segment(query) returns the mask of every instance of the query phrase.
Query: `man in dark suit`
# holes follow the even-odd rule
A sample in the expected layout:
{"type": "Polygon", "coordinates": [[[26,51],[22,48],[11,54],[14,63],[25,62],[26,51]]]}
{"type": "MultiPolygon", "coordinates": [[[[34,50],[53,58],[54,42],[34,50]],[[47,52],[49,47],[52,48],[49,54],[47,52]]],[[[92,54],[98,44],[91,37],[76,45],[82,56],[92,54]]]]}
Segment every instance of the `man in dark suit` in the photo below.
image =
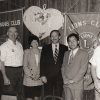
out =
{"type": "Polygon", "coordinates": [[[64,83],[64,86],[65,100],[84,100],[82,99],[83,95],[83,84],[84,76],[87,70],[88,62],[88,53],[84,50],[79,48],[79,36],[77,34],[73,33],[71,34],[67,37],[67,40],[70,50],[65,53],[63,62],[62,67],[62,75],[64,83]]]}
{"type": "Polygon", "coordinates": [[[45,45],[42,50],[41,54],[40,67],[40,72],[42,81],[45,83],[44,86],[44,93],[45,97],[47,95],[53,95],[53,94],[57,96],[62,96],[63,83],[62,78],[61,72],[61,68],[63,60],[63,57],[66,50],[67,52],[68,48],[68,47],[59,43],[60,38],[61,36],[59,31],[57,30],[53,30],[50,34],[51,44],[45,45]]]}

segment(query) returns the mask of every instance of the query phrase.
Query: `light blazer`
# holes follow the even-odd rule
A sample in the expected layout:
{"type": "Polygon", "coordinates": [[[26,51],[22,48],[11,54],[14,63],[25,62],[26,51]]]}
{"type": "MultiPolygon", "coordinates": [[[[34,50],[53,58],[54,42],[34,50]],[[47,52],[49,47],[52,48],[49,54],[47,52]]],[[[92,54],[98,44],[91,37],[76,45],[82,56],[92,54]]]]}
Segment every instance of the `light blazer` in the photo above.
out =
{"type": "Polygon", "coordinates": [[[26,49],[28,50],[25,50],[24,57],[23,65],[24,73],[24,77],[23,81],[24,85],[31,86],[35,86],[43,84],[42,83],[40,79],[39,80],[40,76],[40,53],[38,53],[38,65],[36,64],[36,60],[34,51],[30,49],[26,49]]]}
{"type": "Polygon", "coordinates": [[[68,64],[68,62],[70,51],[68,51],[65,53],[63,62],[62,67],[62,73],[63,81],[72,80],[75,82],[79,82],[79,81],[83,80],[85,74],[87,69],[88,63],[89,58],[88,60],[88,54],[85,50],[79,49],[73,59],[72,63],[70,64],[68,64]]]}

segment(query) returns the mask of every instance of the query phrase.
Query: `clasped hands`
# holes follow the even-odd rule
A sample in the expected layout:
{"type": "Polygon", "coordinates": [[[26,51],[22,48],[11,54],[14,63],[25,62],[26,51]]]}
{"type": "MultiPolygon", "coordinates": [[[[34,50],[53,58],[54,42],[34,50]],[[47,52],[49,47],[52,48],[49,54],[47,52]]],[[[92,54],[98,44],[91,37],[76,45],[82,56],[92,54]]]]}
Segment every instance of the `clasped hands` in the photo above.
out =
{"type": "Polygon", "coordinates": [[[67,80],[65,81],[64,82],[65,85],[73,84],[75,82],[72,80],[67,80]]]}

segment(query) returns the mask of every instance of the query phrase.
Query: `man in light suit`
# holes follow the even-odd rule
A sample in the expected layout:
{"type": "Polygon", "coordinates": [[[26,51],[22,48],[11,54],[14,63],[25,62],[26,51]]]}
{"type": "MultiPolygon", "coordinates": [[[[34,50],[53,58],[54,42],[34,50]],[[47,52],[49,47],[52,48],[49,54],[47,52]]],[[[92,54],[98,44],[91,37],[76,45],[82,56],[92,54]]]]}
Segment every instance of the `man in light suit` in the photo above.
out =
{"type": "Polygon", "coordinates": [[[45,83],[44,86],[44,93],[45,97],[47,95],[53,95],[53,94],[57,96],[61,96],[62,94],[63,86],[63,82],[61,74],[61,68],[62,64],[65,51],[69,50],[68,49],[68,47],[64,45],[59,43],[60,38],[61,36],[58,30],[53,30],[50,34],[51,44],[45,45],[42,50],[41,54],[40,67],[40,73],[42,81],[45,83]]]}
{"type": "Polygon", "coordinates": [[[64,84],[63,88],[64,86],[65,100],[82,100],[83,92],[83,82],[84,76],[86,72],[88,63],[88,53],[86,51],[79,48],[79,36],[77,34],[74,33],[70,34],[67,38],[67,40],[70,50],[65,53],[63,62],[62,67],[62,75],[64,84]]]}

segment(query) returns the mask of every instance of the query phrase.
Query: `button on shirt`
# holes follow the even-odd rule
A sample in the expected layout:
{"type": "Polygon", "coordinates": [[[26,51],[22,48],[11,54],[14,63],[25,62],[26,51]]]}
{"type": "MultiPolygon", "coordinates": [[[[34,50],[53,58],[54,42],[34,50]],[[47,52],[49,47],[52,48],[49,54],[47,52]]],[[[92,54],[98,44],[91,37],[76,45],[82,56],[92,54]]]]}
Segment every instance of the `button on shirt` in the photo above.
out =
{"type": "Polygon", "coordinates": [[[1,55],[0,59],[2,59],[0,60],[4,62],[5,66],[9,66],[16,67],[24,65],[23,64],[23,49],[21,43],[20,44],[17,40],[15,45],[9,38],[8,41],[4,43],[0,46],[1,55]]]}
{"type": "Polygon", "coordinates": [[[96,67],[96,73],[98,78],[100,79],[100,46],[98,46],[94,51],[94,53],[92,57],[89,62],[94,66],[96,67]]]}

